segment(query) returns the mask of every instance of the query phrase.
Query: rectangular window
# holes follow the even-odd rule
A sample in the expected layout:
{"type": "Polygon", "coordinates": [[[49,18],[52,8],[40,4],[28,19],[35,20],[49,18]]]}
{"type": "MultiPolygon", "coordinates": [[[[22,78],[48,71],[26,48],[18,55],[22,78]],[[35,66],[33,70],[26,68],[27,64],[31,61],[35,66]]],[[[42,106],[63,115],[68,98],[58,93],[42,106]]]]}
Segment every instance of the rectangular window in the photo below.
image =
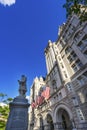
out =
{"type": "Polygon", "coordinates": [[[81,61],[79,59],[78,61],[77,59],[76,64],[78,68],[78,69],[82,67],[83,65],[81,61]]]}
{"type": "Polygon", "coordinates": [[[72,57],[70,55],[66,58],[68,59],[70,63],[73,61],[72,57]]]}
{"type": "Polygon", "coordinates": [[[71,83],[67,83],[66,86],[69,92],[71,92],[73,89],[71,83]]]}
{"type": "Polygon", "coordinates": [[[72,51],[71,56],[74,58],[78,57],[77,56],[74,51],[72,51]]]}
{"type": "Polygon", "coordinates": [[[87,78],[87,71],[82,74],[87,78]]]}
{"type": "Polygon", "coordinates": [[[61,62],[60,65],[63,69],[64,67],[62,63],[61,62]]]}
{"type": "Polygon", "coordinates": [[[62,100],[62,95],[60,91],[58,95],[60,101],[61,98],[62,100]]]}
{"type": "Polygon", "coordinates": [[[85,121],[83,114],[80,108],[78,108],[76,109],[78,117],[80,121],[85,121]]]}
{"type": "Polygon", "coordinates": [[[87,49],[84,53],[84,54],[87,59],[87,49]]]}
{"type": "Polygon", "coordinates": [[[80,76],[80,77],[77,78],[78,81],[81,86],[85,84],[84,78],[80,76]]]}
{"type": "Polygon", "coordinates": [[[65,50],[66,55],[67,54],[71,52],[72,51],[71,47],[67,47],[65,50]]]}
{"type": "Polygon", "coordinates": [[[77,72],[78,69],[76,65],[74,64],[71,66],[75,73],[76,72],[77,72]]]}
{"type": "Polygon", "coordinates": [[[76,97],[74,97],[72,98],[74,106],[78,106],[78,101],[76,97]]]}
{"type": "Polygon", "coordinates": [[[68,77],[65,71],[63,72],[64,74],[65,78],[69,78],[68,77]]]}

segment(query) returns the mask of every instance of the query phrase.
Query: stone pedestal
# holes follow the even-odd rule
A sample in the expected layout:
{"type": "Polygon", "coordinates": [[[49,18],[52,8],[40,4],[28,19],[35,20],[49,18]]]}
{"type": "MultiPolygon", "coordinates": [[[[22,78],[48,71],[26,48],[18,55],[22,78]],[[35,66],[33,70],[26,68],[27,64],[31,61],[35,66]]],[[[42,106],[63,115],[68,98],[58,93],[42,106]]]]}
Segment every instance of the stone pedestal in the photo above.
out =
{"type": "Polygon", "coordinates": [[[26,100],[23,96],[19,96],[15,98],[14,98],[13,102],[10,103],[10,111],[7,123],[6,128],[6,130],[28,130],[28,108],[29,106],[27,98],[26,100]]]}

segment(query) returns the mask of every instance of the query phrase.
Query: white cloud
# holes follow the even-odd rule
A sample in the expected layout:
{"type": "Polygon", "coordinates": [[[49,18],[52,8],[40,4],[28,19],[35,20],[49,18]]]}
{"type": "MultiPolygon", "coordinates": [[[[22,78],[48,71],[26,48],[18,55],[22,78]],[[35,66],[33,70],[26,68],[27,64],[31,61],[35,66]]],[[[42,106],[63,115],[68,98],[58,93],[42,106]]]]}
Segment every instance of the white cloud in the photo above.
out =
{"type": "Polygon", "coordinates": [[[0,102],[0,106],[5,107],[3,106],[7,106],[8,105],[2,102],[0,102]]]}
{"type": "Polygon", "coordinates": [[[0,3],[4,5],[5,7],[6,5],[11,6],[13,4],[15,4],[16,0],[0,0],[0,3]]]}

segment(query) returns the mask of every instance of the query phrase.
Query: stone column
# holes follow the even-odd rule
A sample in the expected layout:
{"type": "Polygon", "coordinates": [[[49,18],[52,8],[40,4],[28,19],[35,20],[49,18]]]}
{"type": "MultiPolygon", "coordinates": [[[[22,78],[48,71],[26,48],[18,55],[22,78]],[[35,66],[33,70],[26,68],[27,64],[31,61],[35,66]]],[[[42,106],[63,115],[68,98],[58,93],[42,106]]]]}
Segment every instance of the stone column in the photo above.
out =
{"type": "Polygon", "coordinates": [[[78,130],[76,128],[75,121],[72,119],[71,118],[72,130],[78,130]]]}
{"type": "Polygon", "coordinates": [[[51,68],[50,71],[53,67],[53,63],[51,53],[49,48],[49,54],[50,66],[51,68]]]}
{"type": "Polygon", "coordinates": [[[47,54],[45,54],[46,63],[47,69],[47,75],[49,72],[49,65],[47,57],[47,54]]]}
{"type": "Polygon", "coordinates": [[[21,81],[18,82],[20,82],[19,85],[20,85],[19,88],[19,97],[18,95],[15,99],[14,97],[13,103],[12,101],[9,106],[10,106],[10,111],[6,127],[6,130],[28,130],[28,109],[29,105],[28,101],[25,97],[25,94],[27,90],[26,89],[26,78],[23,74],[21,81]]]}
{"type": "Polygon", "coordinates": [[[55,56],[52,45],[50,48],[50,52],[52,63],[53,65],[52,66],[54,65],[55,61],[55,56]]]}

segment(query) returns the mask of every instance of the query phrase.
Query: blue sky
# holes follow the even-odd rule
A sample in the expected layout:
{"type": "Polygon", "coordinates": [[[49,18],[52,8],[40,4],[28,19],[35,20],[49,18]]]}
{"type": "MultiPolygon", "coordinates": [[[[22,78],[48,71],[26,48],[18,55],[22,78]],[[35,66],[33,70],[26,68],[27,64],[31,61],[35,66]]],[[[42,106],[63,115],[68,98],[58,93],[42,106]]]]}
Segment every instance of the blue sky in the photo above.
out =
{"type": "Polygon", "coordinates": [[[62,6],[65,2],[65,0],[16,0],[15,4],[14,4],[10,6],[5,6],[2,4],[0,4],[0,92],[2,92],[6,94],[10,97],[14,97],[18,95],[18,84],[17,80],[20,79],[21,75],[24,74],[26,75],[28,80],[27,82],[27,86],[28,90],[27,95],[29,94],[29,89],[32,83],[34,78],[37,76],[45,76],[46,74],[46,66],[45,61],[44,50],[47,45],[49,39],[53,41],[56,41],[58,37],[58,29],[61,24],[66,21],[66,14],[65,10],[62,6]]]}

